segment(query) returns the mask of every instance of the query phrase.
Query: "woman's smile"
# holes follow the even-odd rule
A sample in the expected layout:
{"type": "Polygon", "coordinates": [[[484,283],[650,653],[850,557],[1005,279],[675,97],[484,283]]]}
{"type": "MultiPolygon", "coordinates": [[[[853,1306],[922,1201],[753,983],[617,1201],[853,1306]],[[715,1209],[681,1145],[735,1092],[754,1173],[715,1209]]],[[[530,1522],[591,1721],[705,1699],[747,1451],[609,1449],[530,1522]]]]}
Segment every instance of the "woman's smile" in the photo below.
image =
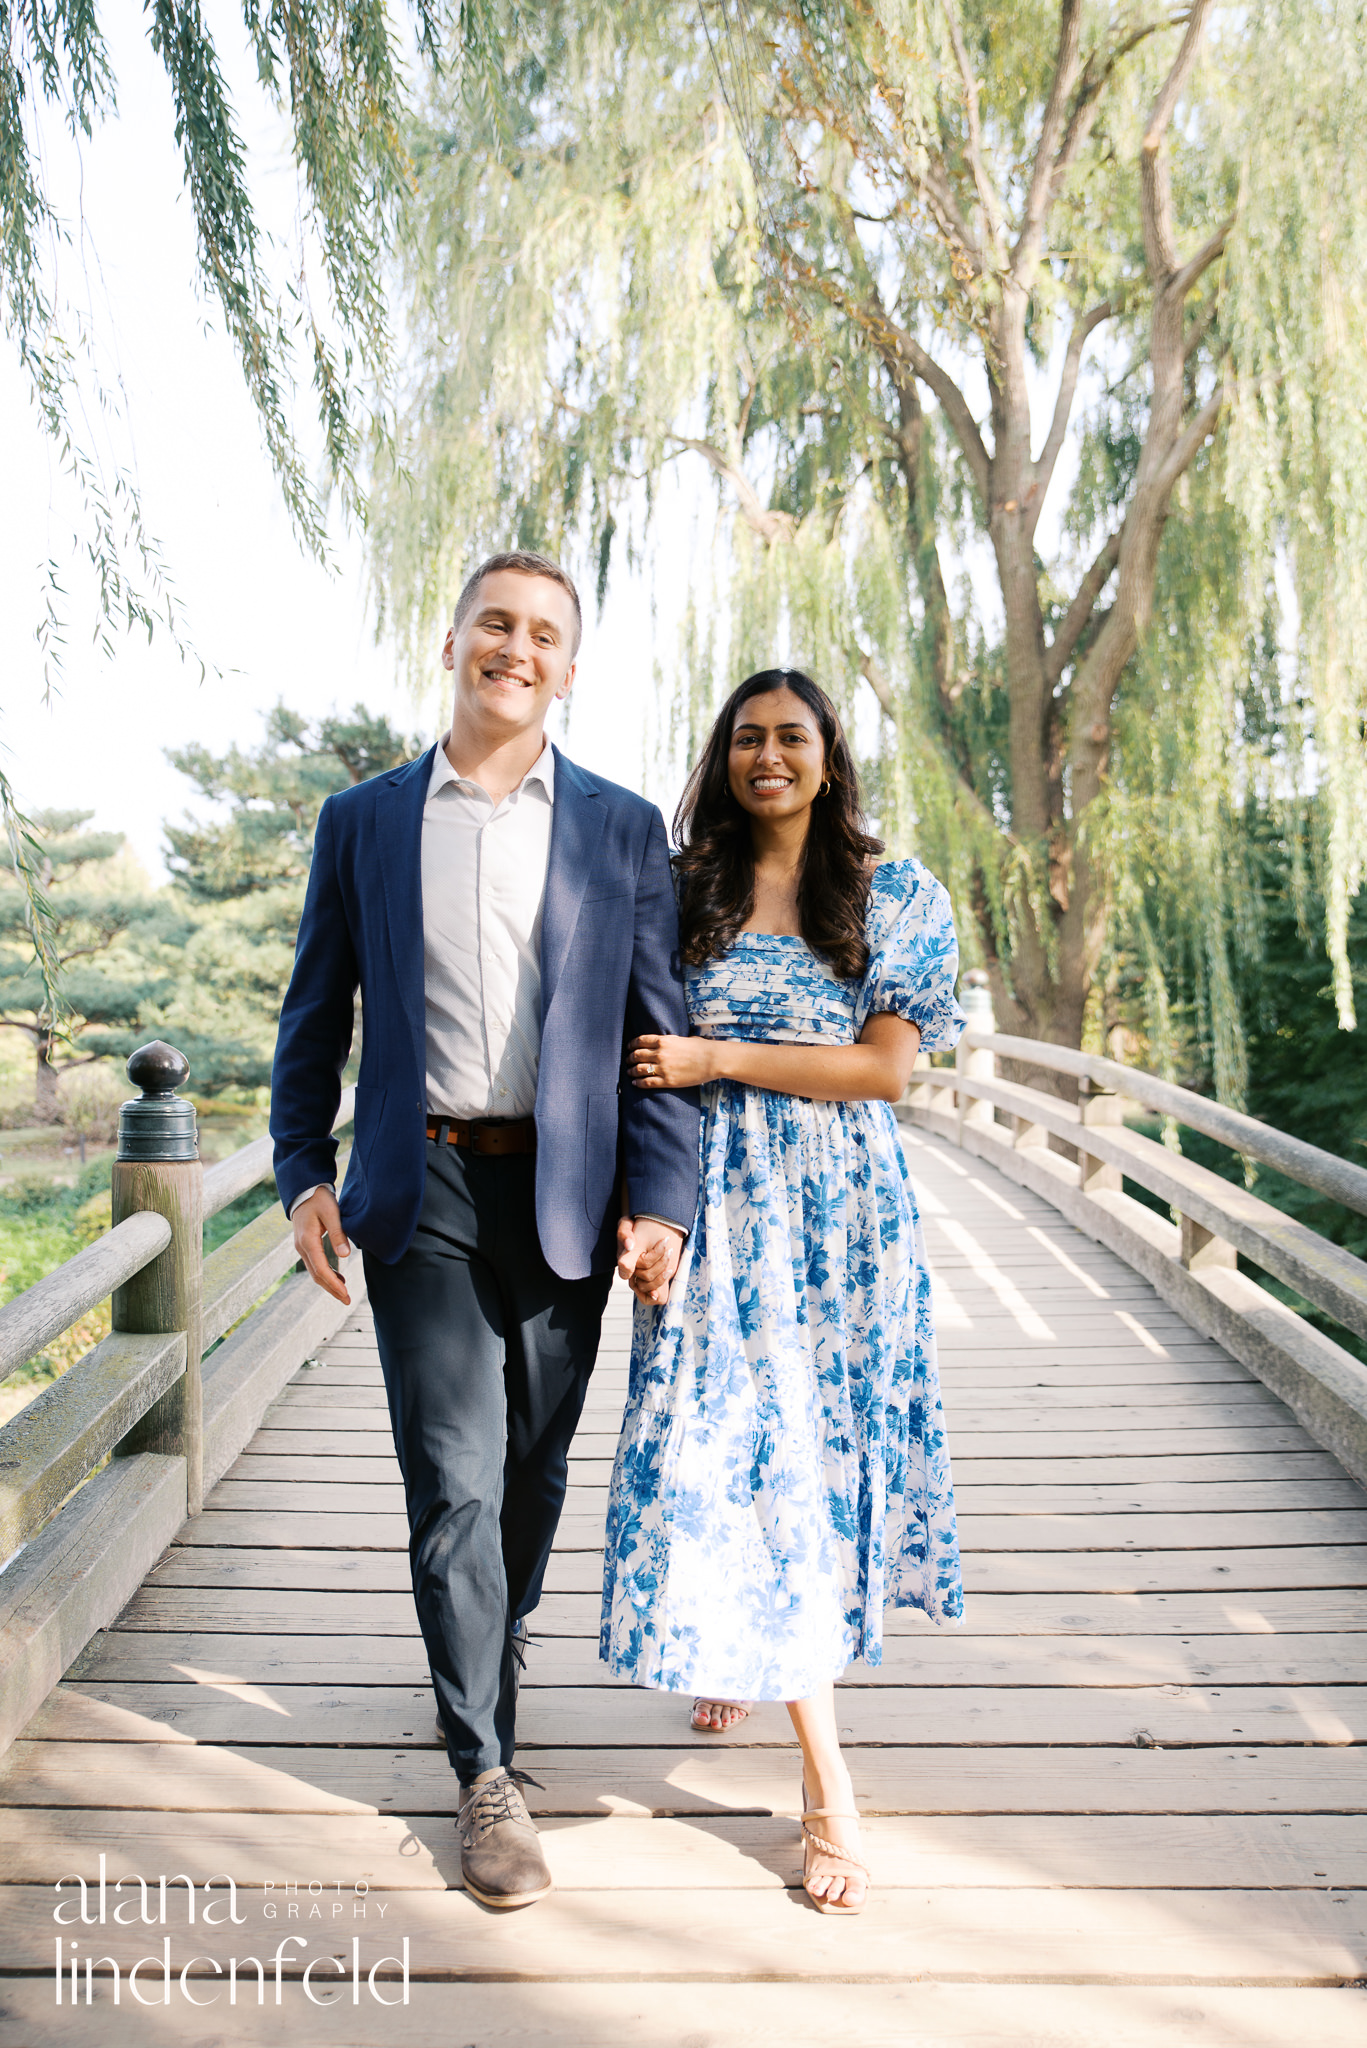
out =
{"type": "Polygon", "coordinates": [[[825,748],[817,722],[803,700],[784,687],[754,695],[741,706],[730,736],[729,783],[735,800],[754,815],[772,821],[802,817],[817,796],[825,769],[825,748]]]}

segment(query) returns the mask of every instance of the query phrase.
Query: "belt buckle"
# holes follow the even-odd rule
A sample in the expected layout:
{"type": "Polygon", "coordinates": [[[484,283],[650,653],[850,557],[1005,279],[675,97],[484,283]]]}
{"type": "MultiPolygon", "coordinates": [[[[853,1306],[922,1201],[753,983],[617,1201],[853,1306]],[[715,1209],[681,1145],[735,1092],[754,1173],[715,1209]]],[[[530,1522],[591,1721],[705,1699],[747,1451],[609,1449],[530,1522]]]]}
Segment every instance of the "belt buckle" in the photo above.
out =
{"type": "Polygon", "coordinates": [[[479,1156],[497,1156],[490,1152],[485,1151],[480,1139],[480,1133],[487,1129],[494,1130],[500,1128],[504,1120],[481,1118],[471,1118],[469,1122],[469,1144],[471,1152],[479,1156]]]}

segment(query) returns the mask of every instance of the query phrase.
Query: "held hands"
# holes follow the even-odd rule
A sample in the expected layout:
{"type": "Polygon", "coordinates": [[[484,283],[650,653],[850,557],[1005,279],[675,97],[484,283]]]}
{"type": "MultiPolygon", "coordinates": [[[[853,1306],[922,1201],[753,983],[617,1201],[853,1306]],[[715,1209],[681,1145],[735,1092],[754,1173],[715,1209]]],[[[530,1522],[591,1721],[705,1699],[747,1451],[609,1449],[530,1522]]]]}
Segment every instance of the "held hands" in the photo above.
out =
{"type": "Polygon", "coordinates": [[[628,1071],[633,1084],[640,1089],[694,1087],[718,1078],[718,1047],[715,1042],[701,1038],[654,1034],[646,1034],[631,1040],[629,1048],[628,1071]]]}
{"type": "Polygon", "coordinates": [[[295,1249],[315,1283],[341,1302],[349,1305],[350,1297],[341,1274],[329,1264],[324,1241],[325,1234],[339,1260],[350,1257],[351,1248],[341,1223],[335,1192],[330,1188],[319,1188],[293,1212],[293,1228],[295,1249]]]}
{"type": "Polygon", "coordinates": [[[617,1275],[628,1283],[636,1297],[648,1305],[659,1305],[668,1300],[670,1283],[678,1267],[684,1238],[684,1231],[650,1218],[634,1219],[624,1216],[619,1222],[617,1236],[618,1256],[617,1275]]]}

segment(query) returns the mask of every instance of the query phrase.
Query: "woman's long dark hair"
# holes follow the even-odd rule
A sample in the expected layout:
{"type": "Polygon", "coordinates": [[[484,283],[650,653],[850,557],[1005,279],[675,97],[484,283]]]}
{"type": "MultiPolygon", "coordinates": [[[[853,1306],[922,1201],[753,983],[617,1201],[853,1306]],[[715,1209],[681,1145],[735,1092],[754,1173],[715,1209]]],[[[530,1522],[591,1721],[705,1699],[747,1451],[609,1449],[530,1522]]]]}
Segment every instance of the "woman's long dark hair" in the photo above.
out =
{"type": "Polygon", "coordinates": [[[684,960],[696,965],[726,953],[752,912],[754,900],[754,859],[750,817],[730,792],[728,768],[732,731],[739,708],[756,695],[787,689],[800,699],[816,719],[823,746],[826,789],[812,804],[798,890],[799,923],[804,940],[843,980],[861,977],[868,963],[865,924],[871,862],[884,848],[867,830],[854,761],[832,701],[808,675],[790,668],[758,672],[743,681],[723,705],[683,794],[674,821],[680,891],[681,950],[684,960]]]}

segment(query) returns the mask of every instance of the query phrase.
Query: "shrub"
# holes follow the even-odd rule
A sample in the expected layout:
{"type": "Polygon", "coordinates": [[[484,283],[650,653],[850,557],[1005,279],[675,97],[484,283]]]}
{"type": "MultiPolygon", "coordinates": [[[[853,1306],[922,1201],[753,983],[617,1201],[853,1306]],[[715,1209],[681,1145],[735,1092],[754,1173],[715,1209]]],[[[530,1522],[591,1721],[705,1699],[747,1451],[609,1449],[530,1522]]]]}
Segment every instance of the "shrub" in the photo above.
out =
{"type": "Polygon", "coordinates": [[[130,1095],[129,1083],[118,1078],[111,1068],[95,1063],[69,1070],[62,1078],[59,1092],[62,1122],[78,1139],[83,1164],[87,1142],[110,1144],[116,1140],[120,1106],[130,1095]]]}

